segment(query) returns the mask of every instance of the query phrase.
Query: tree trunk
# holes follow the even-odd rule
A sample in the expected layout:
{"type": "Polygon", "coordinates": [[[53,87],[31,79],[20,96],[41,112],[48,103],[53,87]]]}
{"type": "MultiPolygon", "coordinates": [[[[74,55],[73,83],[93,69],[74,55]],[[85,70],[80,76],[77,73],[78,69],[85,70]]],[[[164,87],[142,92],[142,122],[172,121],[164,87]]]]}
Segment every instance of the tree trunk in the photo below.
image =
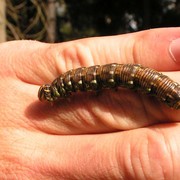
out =
{"type": "Polygon", "coordinates": [[[6,22],[6,16],[5,14],[6,10],[5,12],[6,7],[6,3],[5,0],[0,0],[0,42],[5,42],[6,40],[6,24],[5,26],[6,22]]]}
{"type": "Polygon", "coordinates": [[[47,35],[48,33],[47,41],[52,43],[56,41],[56,1],[54,0],[48,0],[47,9],[47,35]]]}

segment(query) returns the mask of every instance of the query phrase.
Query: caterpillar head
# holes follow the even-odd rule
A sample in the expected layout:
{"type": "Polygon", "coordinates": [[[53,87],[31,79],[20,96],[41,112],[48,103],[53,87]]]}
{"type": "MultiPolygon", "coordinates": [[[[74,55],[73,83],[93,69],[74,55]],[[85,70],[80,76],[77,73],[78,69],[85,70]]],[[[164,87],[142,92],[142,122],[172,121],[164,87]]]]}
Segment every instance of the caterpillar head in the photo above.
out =
{"type": "Polygon", "coordinates": [[[39,89],[38,93],[38,97],[40,101],[46,101],[50,102],[54,101],[54,99],[52,95],[52,93],[51,86],[48,84],[44,84],[46,85],[42,85],[39,89]]]}

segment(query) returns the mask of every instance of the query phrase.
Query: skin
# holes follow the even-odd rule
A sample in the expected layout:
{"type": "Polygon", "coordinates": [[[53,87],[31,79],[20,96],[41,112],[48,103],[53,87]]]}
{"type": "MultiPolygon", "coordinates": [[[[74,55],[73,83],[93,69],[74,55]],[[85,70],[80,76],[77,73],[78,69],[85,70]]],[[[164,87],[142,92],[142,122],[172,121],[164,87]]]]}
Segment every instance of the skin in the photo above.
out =
{"type": "Polygon", "coordinates": [[[96,64],[105,64],[114,62],[119,63],[138,63],[165,73],[175,81],[180,82],[180,63],[175,62],[171,57],[168,49],[171,41],[180,37],[180,28],[169,28],[167,29],[157,29],[144,31],[130,34],[108,37],[103,37],[91,38],[56,44],[47,44],[34,41],[15,41],[0,44],[0,62],[1,66],[0,73],[0,148],[0,179],[87,179],[180,179],[179,169],[180,167],[180,126],[179,122],[180,118],[180,111],[174,110],[169,108],[155,99],[126,89],[110,90],[105,90],[97,95],[96,93],[79,93],[52,105],[48,103],[43,103],[38,100],[37,94],[40,85],[52,82],[60,73],[64,73],[68,70],[82,66],[90,66],[96,64]]]}

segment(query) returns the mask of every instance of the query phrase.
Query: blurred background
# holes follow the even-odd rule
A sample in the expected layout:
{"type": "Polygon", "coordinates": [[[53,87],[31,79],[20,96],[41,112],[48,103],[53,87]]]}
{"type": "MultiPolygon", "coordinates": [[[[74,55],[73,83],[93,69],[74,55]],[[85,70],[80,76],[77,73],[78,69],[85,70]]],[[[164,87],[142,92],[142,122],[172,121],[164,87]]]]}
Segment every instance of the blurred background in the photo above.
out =
{"type": "Polygon", "coordinates": [[[0,42],[18,39],[32,39],[47,42],[60,42],[87,37],[107,35],[112,35],[133,32],[146,29],[160,27],[180,26],[180,0],[113,0],[63,0],[0,0],[0,42]]]}

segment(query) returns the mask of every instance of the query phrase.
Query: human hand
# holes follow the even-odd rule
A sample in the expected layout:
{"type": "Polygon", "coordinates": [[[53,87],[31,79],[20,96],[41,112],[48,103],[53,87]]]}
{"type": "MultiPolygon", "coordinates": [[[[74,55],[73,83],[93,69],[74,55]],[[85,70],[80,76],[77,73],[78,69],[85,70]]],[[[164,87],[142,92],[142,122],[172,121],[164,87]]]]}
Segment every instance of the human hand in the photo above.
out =
{"type": "MultiPolygon", "coordinates": [[[[94,93],[80,93],[52,105],[39,102],[37,95],[40,84],[48,83],[55,79],[58,75],[68,70],[82,66],[88,66],[96,64],[100,65],[114,62],[119,63],[138,63],[160,71],[165,71],[167,75],[176,81],[180,83],[180,65],[173,60],[169,52],[169,46],[172,40],[180,38],[179,28],[170,28],[168,29],[158,29],[117,36],[85,39],[57,44],[48,44],[32,41],[17,41],[5,43],[0,45],[1,56],[0,61],[1,66],[0,73],[0,112],[1,116],[0,121],[0,134],[1,142],[0,157],[1,161],[0,168],[0,179],[104,179],[159,179],[163,178],[172,179],[179,179],[180,157],[179,159],[180,147],[179,135],[180,129],[180,112],[169,108],[155,99],[126,89],[116,91],[110,90],[104,90],[98,96],[94,93]]],[[[180,59],[180,55],[176,51],[176,56],[180,59]]]]}

